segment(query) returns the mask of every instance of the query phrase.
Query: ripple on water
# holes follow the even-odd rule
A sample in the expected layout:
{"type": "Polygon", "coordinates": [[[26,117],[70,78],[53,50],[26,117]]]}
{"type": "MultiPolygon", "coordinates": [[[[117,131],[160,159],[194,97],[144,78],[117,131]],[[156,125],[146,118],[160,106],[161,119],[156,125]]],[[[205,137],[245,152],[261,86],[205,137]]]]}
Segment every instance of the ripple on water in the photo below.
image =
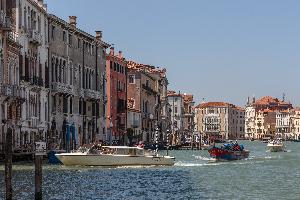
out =
{"type": "MultiPolygon", "coordinates": [[[[170,151],[171,155],[176,157],[175,167],[72,167],[44,165],[43,170],[43,191],[44,199],[50,200],[55,199],[59,200],[70,199],[74,200],[89,199],[106,199],[111,200],[126,199],[134,200],[147,199],[259,199],[263,200],[272,199],[299,199],[300,195],[300,186],[298,183],[300,179],[300,143],[289,143],[287,148],[293,151],[277,153],[270,153],[266,152],[265,144],[257,142],[243,142],[245,147],[249,148],[251,152],[249,158],[245,160],[229,162],[211,162],[207,151],[170,151]]],[[[14,199],[23,200],[34,199],[34,165],[14,165],[13,179],[14,191],[14,199]]],[[[4,169],[2,165],[0,168],[0,186],[4,185],[4,169]]],[[[4,187],[0,187],[0,200],[4,195],[4,187]]]]}

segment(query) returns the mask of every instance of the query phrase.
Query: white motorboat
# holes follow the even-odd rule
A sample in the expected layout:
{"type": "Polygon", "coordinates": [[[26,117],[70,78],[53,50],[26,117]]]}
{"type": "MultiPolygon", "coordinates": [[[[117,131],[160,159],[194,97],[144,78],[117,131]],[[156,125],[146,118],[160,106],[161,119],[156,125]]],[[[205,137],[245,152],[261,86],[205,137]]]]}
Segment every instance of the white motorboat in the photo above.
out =
{"type": "Polygon", "coordinates": [[[282,141],[283,140],[277,139],[269,141],[267,145],[267,149],[271,152],[281,152],[285,150],[285,147],[282,141]]]}
{"type": "Polygon", "coordinates": [[[159,165],[167,165],[169,166],[174,165],[175,159],[174,157],[166,156],[160,156],[150,151],[147,151],[142,148],[138,147],[118,146],[109,146],[93,145],[90,147],[80,147],[77,151],[69,153],[54,154],[63,164],[68,166],[72,165],[91,166],[124,166],[159,165]]]}

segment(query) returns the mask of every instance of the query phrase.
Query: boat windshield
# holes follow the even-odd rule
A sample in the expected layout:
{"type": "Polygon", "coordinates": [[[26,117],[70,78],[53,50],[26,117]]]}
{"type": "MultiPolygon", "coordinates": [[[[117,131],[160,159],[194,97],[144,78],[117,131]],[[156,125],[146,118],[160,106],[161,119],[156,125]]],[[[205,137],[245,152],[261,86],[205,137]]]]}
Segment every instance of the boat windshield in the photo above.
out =
{"type": "Polygon", "coordinates": [[[103,154],[112,154],[121,155],[138,156],[142,156],[144,155],[144,151],[143,149],[135,148],[120,148],[106,147],[102,147],[101,152],[103,154]]]}
{"type": "Polygon", "coordinates": [[[89,148],[85,147],[80,147],[74,152],[79,152],[84,153],[89,151],[89,148]]]}

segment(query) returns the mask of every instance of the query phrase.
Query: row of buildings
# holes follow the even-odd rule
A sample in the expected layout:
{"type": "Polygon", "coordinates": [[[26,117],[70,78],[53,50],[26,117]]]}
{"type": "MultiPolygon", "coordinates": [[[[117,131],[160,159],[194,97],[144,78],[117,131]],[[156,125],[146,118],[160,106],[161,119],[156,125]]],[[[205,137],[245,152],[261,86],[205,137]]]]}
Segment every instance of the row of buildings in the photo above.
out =
{"type": "Polygon", "coordinates": [[[229,103],[221,102],[204,102],[195,107],[195,131],[201,134],[207,139],[212,137],[218,139],[259,139],[279,137],[286,139],[292,139],[296,140],[300,139],[300,108],[293,108],[293,104],[286,102],[284,98],[281,100],[268,96],[256,100],[253,96],[252,100],[248,99],[245,108],[242,108],[229,103]]]}
{"type": "Polygon", "coordinates": [[[193,131],[193,96],[168,91],[168,82],[166,69],[127,60],[121,51],[116,52],[113,46],[102,40],[102,31],[95,31],[94,36],[77,27],[77,16],[69,16],[69,22],[47,12],[47,5],[41,0],[21,0],[17,1],[5,0],[0,0],[0,123],[0,151],[3,151],[7,128],[13,129],[13,147],[15,151],[31,152],[35,141],[46,141],[48,148],[71,150],[80,145],[91,143],[100,140],[122,144],[141,141],[154,142],[154,132],[159,129],[159,141],[166,141],[168,133],[173,134],[172,140],[177,141],[181,134],[193,131]]]}
{"type": "Polygon", "coordinates": [[[1,53],[0,76],[0,119],[1,123],[0,132],[0,149],[3,150],[6,128],[12,128],[14,132],[13,147],[17,149],[30,151],[35,141],[40,140],[47,141],[49,145],[57,148],[72,149],[76,143],[89,143],[95,140],[98,134],[104,133],[99,125],[104,118],[104,106],[99,106],[105,104],[105,79],[106,49],[110,46],[102,40],[102,31],[96,31],[95,35],[91,35],[77,28],[76,17],[72,15],[68,22],[48,13],[46,4],[41,0],[23,0],[17,1],[1,0],[0,21],[0,47],[1,53]]]}

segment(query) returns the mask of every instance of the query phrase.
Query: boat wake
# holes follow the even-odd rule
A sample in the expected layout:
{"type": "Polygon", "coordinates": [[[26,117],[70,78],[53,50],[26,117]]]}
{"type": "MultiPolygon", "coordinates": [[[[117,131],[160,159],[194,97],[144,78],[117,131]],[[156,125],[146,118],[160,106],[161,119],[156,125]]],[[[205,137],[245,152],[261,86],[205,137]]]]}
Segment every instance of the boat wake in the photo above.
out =
{"type": "Polygon", "coordinates": [[[174,166],[185,167],[200,167],[205,165],[205,163],[188,163],[180,162],[176,162],[174,166]]]}
{"type": "Polygon", "coordinates": [[[210,161],[214,161],[214,159],[209,157],[198,156],[194,156],[197,160],[210,161]]]}

